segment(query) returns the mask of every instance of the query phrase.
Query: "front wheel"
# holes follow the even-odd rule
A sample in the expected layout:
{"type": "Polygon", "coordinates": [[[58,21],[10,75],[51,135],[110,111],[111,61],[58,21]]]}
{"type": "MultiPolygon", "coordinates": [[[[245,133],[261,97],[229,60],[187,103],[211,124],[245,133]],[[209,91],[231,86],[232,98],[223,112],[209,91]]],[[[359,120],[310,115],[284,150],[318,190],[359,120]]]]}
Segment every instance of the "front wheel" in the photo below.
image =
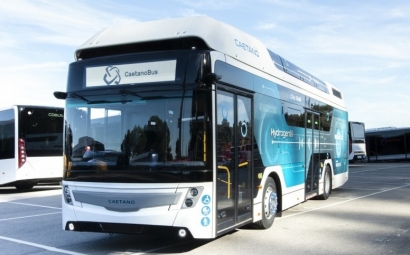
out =
{"type": "Polygon", "coordinates": [[[276,186],[274,180],[270,177],[268,177],[264,186],[263,193],[263,199],[262,203],[263,209],[262,219],[260,221],[253,223],[253,227],[257,229],[267,229],[271,227],[274,221],[276,214],[278,206],[278,199],[276,186]]]}

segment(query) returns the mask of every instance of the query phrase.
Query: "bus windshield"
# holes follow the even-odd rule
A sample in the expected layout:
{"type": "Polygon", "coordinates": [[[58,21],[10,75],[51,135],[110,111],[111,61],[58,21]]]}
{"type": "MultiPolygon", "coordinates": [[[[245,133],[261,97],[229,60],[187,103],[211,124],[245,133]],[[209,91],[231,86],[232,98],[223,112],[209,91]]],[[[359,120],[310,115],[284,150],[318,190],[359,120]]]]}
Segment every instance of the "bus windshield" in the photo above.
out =
{"type": "Polygon", "coordinates": [[[358,142],[365,142],[365,130],[364,125],[363,123],[355,122],[350,122],[350,133],[352,141],[357,143],[358,142]]]}
{"type": "Polygon", "coordinates": [[[191,179],[195,172],[204,172],[207,168],[211,172],[211,153],[212,149],[207,137],[211,135],[208,102],[212,101],[206,93],[199,90],[179,90],[152,92],[141,92],[135,88],[121,89],[116,88],[109,93],[102,96],[100,92],[90,93],[83,96],[77,94],[67,98],[66,111],[66,150],[65,179],[88,180],[110,182],[171,182],[191,179]]]}

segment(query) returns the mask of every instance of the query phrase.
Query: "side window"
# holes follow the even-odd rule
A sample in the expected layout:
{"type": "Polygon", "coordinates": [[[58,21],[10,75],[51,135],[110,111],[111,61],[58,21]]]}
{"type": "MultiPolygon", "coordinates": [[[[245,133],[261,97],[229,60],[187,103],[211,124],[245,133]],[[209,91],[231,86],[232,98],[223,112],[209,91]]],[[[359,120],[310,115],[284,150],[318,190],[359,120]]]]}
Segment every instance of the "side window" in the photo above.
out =
{"type": "Polygon", "coordinates": [[[329,131],[331,127],[332,113],[330,112],[323,112],[320,114],[321,126],[321,130],[329,132],[327,131],[329,131]]]}
{"type": "Polygon", "coordinates": [[[238,121],[237,126],[238,131],[237,133],[238,135],[239,163],[242,163],[251,160],[252,131],[251,118],[251,101],[249,98],[238,96],[237,105],[237,112],[238,118],[237,116],[238,121]]]}
{"type": "Polygon", "coordinates": [[[333,108],[333,107],[317,100],[310,98],[309,101],[309,107],[314,110],[320,112],[320,127],[322,131],[329,131],[331,127],[333,108]]]}
{"type": "Polygon", "coordinates": [[[0,159],[5,159],[14,158],[14,137],[15,139],[14,133],[15,125],[14,112],[11,108],[11,110],[7,110],[3,111],[0,112],[0,159]]]}
{"type": "Polygon", "coordinates": [[[287,123],[289,126],[300,127],[304,127],[304,120],[305,122],[304,113],[304,109],[298,105],[286,104],[284,107],[284,111],[285,119],[287,123]]]}
{"type": "Polygon", "coordinates": [[[234,132],[233,133],[234,127],[234,99],[232,94],[220,91],[217,96],[217,142],[218,154],[218,164],[224,164],[232,160],[231,150],[233,150],[234,132]]]}

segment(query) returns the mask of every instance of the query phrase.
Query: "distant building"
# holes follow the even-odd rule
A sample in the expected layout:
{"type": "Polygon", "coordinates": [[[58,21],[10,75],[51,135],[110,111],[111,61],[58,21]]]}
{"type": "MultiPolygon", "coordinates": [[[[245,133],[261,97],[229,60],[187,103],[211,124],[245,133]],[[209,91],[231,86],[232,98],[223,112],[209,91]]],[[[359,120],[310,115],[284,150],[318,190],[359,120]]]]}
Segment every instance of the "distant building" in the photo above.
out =
{"type": "Polygon", "coordinates": [[[368,129],[365,131],[366,149],[369,163],[371,161],[401,160],[410,160],[410,127],[401,128],[391,127],[385,127],[381,128],[368,129]]]}

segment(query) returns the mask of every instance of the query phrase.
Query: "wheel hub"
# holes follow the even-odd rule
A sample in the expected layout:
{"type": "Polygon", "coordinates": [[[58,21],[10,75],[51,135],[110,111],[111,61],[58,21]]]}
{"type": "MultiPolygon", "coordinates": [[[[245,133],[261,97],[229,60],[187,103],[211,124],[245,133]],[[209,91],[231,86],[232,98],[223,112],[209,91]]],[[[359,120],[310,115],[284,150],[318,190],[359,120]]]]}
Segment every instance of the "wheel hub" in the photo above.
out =
{"type": "Polygon", "coordinates": [[[276,214],[277,210],[278,200],[276,192],[270,187],[269,187],[266,192],[265,199],[265,212],[264,212],[267,219],[268,219],[274,215],[276,214]]]}

